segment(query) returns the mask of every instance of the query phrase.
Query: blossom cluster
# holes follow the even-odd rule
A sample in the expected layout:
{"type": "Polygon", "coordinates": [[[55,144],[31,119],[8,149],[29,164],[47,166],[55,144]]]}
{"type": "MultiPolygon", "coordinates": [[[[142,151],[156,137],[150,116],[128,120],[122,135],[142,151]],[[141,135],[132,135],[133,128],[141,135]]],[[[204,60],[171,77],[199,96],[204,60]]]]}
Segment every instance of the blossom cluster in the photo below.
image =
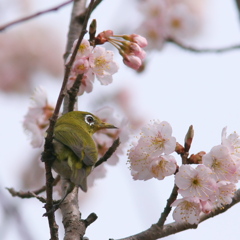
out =
{"type": "Polygon", "coordinates": [[[147,38],[149,43],[148,45],[148,49],[161,49],[165,40],[169,37],[175,38],[179,38],[188,37],[192,36],[198,32],[201,26],[202,18],[202,13],[201,9],[203,5],[203,1],[179,0],[144,0],[139,2],[139,9],[143,16],[143,21],[139,27],[138,26],[137,32],[141,34],[147,38]]]}
{"type": "Polygon", "coordinates": [[[183,222],[187,222],[191,224],[196,224],[199,222],[201,213],[209,213],[217,207],[222,207],[232,202],[232,198],[236,189],[236,183],[238,182],[240,174],[240,154],[239,150],[240,146],[240,142],[239,135],[236,133],[230,134],[227,138],[226,129],[224,127],[222,135],[222,143],[212,148],[209,153],[202,156],[202,164],[200,164],[195,168],[189,165],[184,165],[180,166],[179,170],[175,177],[175,183],[179,188],[178,192],[184,197],[175,201],[171,206],[177,206],[173,213],[173,217],[176,221],[183,222]]]}
{"type": "Polygon", "coordinates": [[[120,55],[123,57],[123,61],[125,65],[136,70],[138,70],[141,66],[144,59],[146,55],[145,51],[142,49],[148,45],[146,38],[136,34],[126,35],[114,35],[113,31],[111,30],[101,32],[96,38],[95,41],[96,44],[102,44],[106,42],[108,42],[112,44],[118,50],[120,55]],[[120,38],[124,40],[122,40],[118,39],[120,38]]]}
{"type": "Polygon", "coordinates": [[[238,134],[234,133],[227,136],[226,128],[223,129],[222,136],[222,143],[214,147],[207,153],[202,156],[202,163],[197,165],[183,164],[179,168],[173,156],[167,155],[174,151],[176,146],[176,142],[175,138],[171,136],[172,132],[171,126],[166,122],[160,122],[158,121],[143,128],[138,143],[131,148],[128,154],[132,177],[136,180],[147,180],[154,177],[161,180],[166,176],[175,174],[175,183],[178,188],[178,192],[182,197],[182,199],[178,199],[173,202],[171,206],[176,206],[172,216],[176,222],[186,222],[192,224],[198,224],[202,213],[208,214],[216,208],[224,206],[231,203],[236,189],[236,185],[240,176],[240,139],[238,134]]]}
{"type": "Polygon", "coordinates": [[[141,135],[137,143],[129,150],[128,155],[131,172],[134,180],[147,180],[152,178],[156,178],[160,180],[164,179],[167,176],[174,174],[177,168],[175,157],[169,154],[175,152],[176,143],[176,139],[172,135],[172,129],[169,123],[165,121],[155,121],[142,128],[141,135]]]}
{"type": "MultiPolygon", "coordinates": [[[[102,85],[106,85],[110,84],[113,80],[112,75],[116,73],[119,68],[117,64],[113,59],[113,52],[108,50],[100,46],[97,46],[94,48],[90,45],[89,40],[83,39],[78,49],[77,54],[72,67],[71,70],[67,85],[68,89],[72,86],[78,75],[79,74],[83,74],[83,76],[78,94],[81,95],[85,92],[91,92],[93,88],[93,84],[95,76],[99,80],[102,85]]],[[[72,51],[73,52],[77,43],[77,39],[73,44],[72,51]]],[[[67,61],[69,61],[71,54],[67,61]]]]}

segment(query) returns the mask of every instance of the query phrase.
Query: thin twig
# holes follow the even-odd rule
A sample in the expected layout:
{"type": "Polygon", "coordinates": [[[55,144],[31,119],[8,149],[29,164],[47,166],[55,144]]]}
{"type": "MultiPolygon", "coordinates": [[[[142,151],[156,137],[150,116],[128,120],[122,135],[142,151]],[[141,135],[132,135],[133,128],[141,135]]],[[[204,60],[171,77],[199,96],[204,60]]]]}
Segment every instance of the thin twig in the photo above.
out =
{"type": "Polygon", "coordinates": [[[239,15],[240,13],[240,0],[235,0],[237,7],[239,15]]]}
{"type": "Polygon", "coordinates": [[[99,217],[94,213],[92,213],[84,220],[86,227],[87,227],[95,221],[97,221],[95,220],[99,217]]]}
{"type": "Polygon", "coordinates": [[[168,200],[167,201],[166,207],[164,209],[164,211],[163,211],[159,220],[157,223],[157,224],[159,227],[163,226],[169,214],[170,213],[172,208],[171,205],[177,198],[178,192],[178,188],[175,184],[172,191],[172,192],[168,200]]]}
{"type": "Polygon", "coordinates": [[[119,138],[115,140],[114,141],[112,145],[107,151],[104,155],[104,156],[99,159],[96,163],[94,167],[96,168],[98,166],[109,159],[116,150],[117,148],[120,144],[120,140],[119,138]]]}
{"type": "Polygon", "coordinates": [[[76,101],[76,97],[78,93],[79,89],[81,85],[82,79],[84,74],[78,74],[76,79],[73,85],[67,92],[69,96],[68,112],[72,111],[74,110],[74,106],[76,101]]]}
{"type": "Polygon", "coordinates": [[[60,8],[72,2],[73,2],[73,0],[69,0],[69,1],[63,3],[52,8],[38,12],[34,14],[30,15],[26,17],[21,18],[17,20],[15,20],[4,25],[0,26],[0,31],[2,31],[11,26],[17,24],[31,19],[39,16],[50,12],[52,11],[56,11],[60,8]]]}
{"type": "Polygon", "coordinates": [[[39,200],[44,203],[46,203],[46,199],[42,197],[37,195],[38,194],[34,194],[36,193],[31,191],[25,192],[19,191],[19,192],[14,190],[13,188],[6,188],[13,197],[17,196],[21,198],[33,198],[33,197],[38,199],[39,200]]]}
{"type": "MultiPolygon", "coordinates": [[[[40,188],[34,191],[26,191],[28,192],[20,191],[16,191],[15,189],[11,188],[6,188],[13,197],[18,196],[16,197],[25,198],[31,198],[36,196],[34,195],[37,195],[45,191],[46,189],[46,185],[45,185],[40,188]]],[[[56,186],[57,184],[60,180],[60,176],[58,174],[57,176],[54,180],[53,182],[53,186],[56,186]]]]}
{"type": "Polygon", "coordinates": [[[240,44],[238,44],[226,47],[220,48],[201,48],[203,49],[193,47],[191,46],[186,45],[178,40],[173,38],[170,38],[170,37],[165,41],[172,43],[185,50],[186,50],[197,53],[221,53],[230,51],[238,49],[240,49],[240,44]]]}

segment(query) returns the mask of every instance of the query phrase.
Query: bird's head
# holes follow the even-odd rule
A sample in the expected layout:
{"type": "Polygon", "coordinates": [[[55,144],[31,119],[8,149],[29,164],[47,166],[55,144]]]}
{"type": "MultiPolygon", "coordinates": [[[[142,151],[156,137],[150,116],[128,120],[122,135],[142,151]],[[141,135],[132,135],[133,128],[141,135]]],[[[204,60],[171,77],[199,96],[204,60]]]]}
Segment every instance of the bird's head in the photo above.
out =
{"type": "Polygon", "coordinates": [[[99,130],[104,129],[118,129],[114,125],[107,123],[103,121],[93,114],[88,112],[78,111],[73,111],[63,115],[60,119],[59,117],[58,123],[62,122],[66,123],[67,122],[70,124],[78,125],[86,131],[92,134],[99,130]]]}
{"type": "Polygon", "coordinates": [[[82,112],[82,113],[86,127],[90,133],[91,132],[94,133],[99,130],[104,129],[115,129],[118,128],[113,125],[105,122],[100,119],[96,116],[90,113],[86,112],[82,112]]]}

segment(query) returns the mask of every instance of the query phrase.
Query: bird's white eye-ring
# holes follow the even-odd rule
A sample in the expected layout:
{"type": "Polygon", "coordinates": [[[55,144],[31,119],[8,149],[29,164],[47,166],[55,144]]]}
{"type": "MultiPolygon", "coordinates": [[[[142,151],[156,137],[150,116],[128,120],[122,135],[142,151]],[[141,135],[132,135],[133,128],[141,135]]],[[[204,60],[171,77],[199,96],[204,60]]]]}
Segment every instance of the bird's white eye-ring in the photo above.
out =
{"type": "Polygon", "coordinates": [[[90,125],[90,126],[94,124],[94,119],[92,115],[86,115],[85,118],[85,122],[90,125]]]}

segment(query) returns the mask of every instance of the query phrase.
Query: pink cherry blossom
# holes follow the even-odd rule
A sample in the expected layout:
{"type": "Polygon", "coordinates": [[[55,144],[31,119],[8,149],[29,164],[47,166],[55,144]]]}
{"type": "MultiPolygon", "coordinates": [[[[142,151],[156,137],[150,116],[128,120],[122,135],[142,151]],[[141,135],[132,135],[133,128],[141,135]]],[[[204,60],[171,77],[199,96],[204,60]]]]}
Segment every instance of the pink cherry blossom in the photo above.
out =
{"type": "Polygon", "coordinates": [[[140,150],[142,149],[137,145],[134,145],[129,151],[128,156],[130,165],[131,173],[133,177],[134,180],[147,180],[153,178],[153,174],[150,172],[149,167],[151,163],[151,159],[150,159],[148,154],[140,150]]]}
{"type": "Polygon", "coordinates": [[[221,180],[233,182],[237,182],[238,175],[237,174],[237,168],[236,164],[229,153],[228,148],[222,145],[219,145],[212,148],[209,153],[205,154],[202,159],[204,165],[210,168],[215,173],[213,176],[215,179],[221,181],[221,180]]]}
{"type": "Polygon", "coordinates": [[[234,197],[234,193],[236,190],[236,185],[232,183],[224,181],[221,181],[217,183],[217,184],[219,191],[219,192],[217,196],[217,201],[215,203],[217,207],[221,207],[225,205],[230,204],[232,201],[233,195],[234,197]]]}
{"type": "Polygon", "coordinates": [[[201,13],[199,9],[195,8],[194,3],[183,1],[175,1],[175,3],[170,4],[167,9],[166,14],[166,21],[167,35],[178,39],[181,37],[190,37],[199,32],[200,32],[201,20],[201,13]]]}
{"type": "Polygon", "coordinates": [[[165,121],[159,122],[161,121],[156,121],[152,123],[154,124],[148,124],[147,126],[142,128],[142,130],[141,137],[139,141],[139,145],[141,145],[141,148],[153,157],[158,156],[164,153],[165,154],[171,154],[175,149],[176,145],[176,141],[175,137],[172,137],[172,129],[169,123],[165,121]]]}
{"type": "Polygon", "coordinates": [[[52,115],[54,108],[48,104],[46,91],[42,88],[40,87],[35,90],[35,91],[32,97],[32,103],[28,110],[28,111],[24,118],[23,125],[23,126],[28,134],[30,134],[31,140],[31,144],[34,148],[41,147],[43,143],[44,139],[44,135],[47,128],[49,124],[49,120],[48,120],[52,115]]]}
{"type": "Polygon", "coordinates": [[[179,170],[175,177],[175,183],[178,187],[179,188],[178,192],[184,197],[196,197],[202,200],[214,199],[214,198],[217,193],[217,188],[216,181],[212,178],[213,174],[210,168],[207,167],[203,165],[198,165],[195,170],[192,166],[188,165],[183,165],[181,166],[180,166],[179,170]]]}
{"type": "Polygon", "coordinates": [[[88,59],[84,58],[77,58],[74,62],[73,66],[72,71],[73,72],[77,74],[81,74],[86,73],[89,69],[89,63],[88,59]]]}
{"type": "Polygon", "coordinates": [[[178,39],[181,38],[196,36],[195,35],[201,31],[202,17],[203,13],[202,8],[203,4],[197,3],[203,1],[192,1],[184,0],[180,1],[158,0],[145,0],[139,2],[139,8],[143,16],[143,20],[138,28],[137,28],[136,32],[147,38],[148,44],[146,50],[161,50],[165,41],[170,37],[178,39]]]}
{"type": "Polygon", "coordinates": [[[155,178],[162,179],[166,176],[173,174],[176,170],[176,162],[173,156],[165,155],[172,153],[175,149],[176,143],[176,139],[171,136],[172,132],[171,126],[166,122],[155,121],[151,124],[146,125],[148,126],[142,128],[141,136],[137,143],[130,149],[128,155],[130,166],[132,173],[134,179],[143,180],[147,180],[154,177],[155,178]]]}
{"type": "Polygon", "coordinates": [[[95,47],[92,53],[89,57],[89,61],[91,69],[96,76],[99,81],[100,81],[102,85],[107,85],[112,82],[112,75],[118,71],[118,67],[117,63],[113,60],[113,53],[114,52],[105,50],[103,47],[102,47],[99,46],[95,47]]]}
{"type": "Polygon", "coordinates": [[[166,29],[165,24],[161,23],[161,20],[160,23],[155,19],[148,19],[147,21],[142,23],[137,30],[137,32],[138,32],[145,37],[148,41],[148,45],[146,46],[146,50],[161,50],[163,47],[166,37],[166,29]],[[162,25],[162,27],[159,27],[159,25],[162,25]]]}
{"type": "Polygon", "coordinates": [[[175,173],[176,171],[177,165],[174,156],[170,155],[163,155],[159,157],[154,157],[156,158],[152,159],[152,163],[150,165],[150,170],[155,178],[159,179],[160,180],[164,179],[167,176],[169,176],[175,173]]]}
{"type": "Polygon", "coordinates": [[[198,224],[200,219],[200,214],[202,209],[199,198],[193,197],[185,197],[187,198],[179,199],[175,200],[172,204],[171,206],[176,206],[175,210],[173,212],[173,219],[177,222],[181,223],[198,224]]]}
{"type": "MultiPolygon", "coordinates": [[[[91,46],[90,45],[89,41],[85,39],[83,39],[78,49],[77,54],[77,58],[82,57],[87,57],[91,54],[93,47],[91,46]]],[[[73,52],[76,46],[78,39],[76,39],[73,44],[73,46],[71,50],[71,52],[73,52]]]]}
{"type": "Polygon", "coordinates": [[[222,131],[222,145],[227,147],[232,157],[238,161],[240,160],[240,139],[239,135],[235,132],[231,133],[228,137],[227,134],[227,127],[224,127],[222,131]]]}

